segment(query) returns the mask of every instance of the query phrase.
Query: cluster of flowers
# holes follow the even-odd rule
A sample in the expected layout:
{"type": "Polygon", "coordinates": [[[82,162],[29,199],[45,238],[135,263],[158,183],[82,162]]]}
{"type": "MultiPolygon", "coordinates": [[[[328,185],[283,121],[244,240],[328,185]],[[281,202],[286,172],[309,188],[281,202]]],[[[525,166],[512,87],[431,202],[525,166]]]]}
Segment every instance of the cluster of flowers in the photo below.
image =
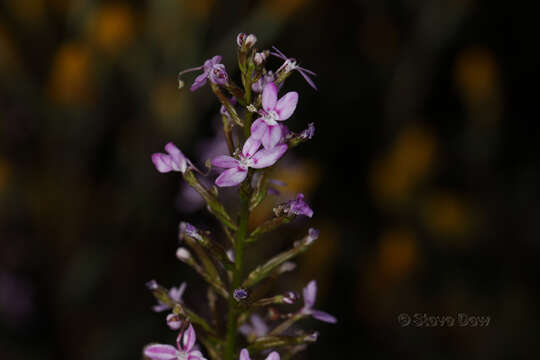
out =
{"type": "MultiPolygon", "coordinates": [[[[185,180],[204,200],[208,209],[222,224],[232,249],[226,250],[225,246],[213,240],[209,233],[184,222],[180,223],[179,236],[183,244],[177,251],[177,258],[197,271],[208,284],[208,305],[215,318],[210,322],[196,314],[182,300],[187,284],[166,289],[153,280],[146,284],[158,301],[153,310],[157,312],[169,311],[165,321],[170,328],[179,332],[175,347],[163,344],[150,344],[144,350],[144,356],[153,360],[205,360],[197,344],[194,325],[198,328],[200,341],[212,359],[231,359],[250,360],[249,351],[268,355],[265,360],[279,360],[281,355],[273,349],[282,348],[289,357],[304,349],[306,344],[316,341],[318,332],[289,331],[298,320],[311,316],[321,321],[332,323],[337,321],[332,315],[314,309],[317,287],[314,279],[303,290],[304,305],[294,313],[281,314],[270,305],[293,304],[300,296],[293,292],[262,298],[260,289],[253,290],[260,282],[292,270],[295,266],[290,259],[307,250],[319,236],[318,230],[310,228],[306,236],[293,244],[291,249],[277,255],[244,276],[244,244],[256,242],[261,235],[269,232],[301,215],[312,218],[313,212],[301,193],[294,199],[274,207],[274,216],[250,232],[247,227],[250,212],[259,205],[271,189],[267,171],[291,148],[313,137],[315,129],[312,123],[300,133],[293,133],[282,123],[292,116],[297,106],[299,95],[292,90],[279,98],[278,91],[293,71],[298,71],[312,88],[317,89],[309,75],[316,74],[299,66],[295,60],[287,57],[278,49],[259,51],[255,48],[256,36],[242,33],[237,36],[238,62],[243,89],[234,83],[221,62],[221,56],[214,56],[201,66],[183,71],[178,76],[194,71],[203,71],[194,80],[190,90],[195,91],[208,83],[222,105],[221,112],[224,135],[229,153],[213,157],[209,164],[223,170],[215,180],[217,187],[239,187],[240,213],[237,220],[233,219],[219,199],[217,188],[209,188],[199,181],[197,174],[201,173],[185,155],[171,142],[165,146],[166,153],[154,153],[151,159],[159,173],[180,172],[185,180]],[[218,303],[218,295],[228,302],[226,334],[220,334],[218,303]],[[285,62],[274,72],[266,69],[266,62],[271,54],[285,62]],[[282,322],[272,328],[254,311],[268,306],[268,320],[282,322]],[[244,334],[247,347],[238,352],[237,333],[244,334]],[[228,92],[232,97],[225,96],[224,91],[228,92]],[[195,257],[186,245],[195,253],[195,257]]],[[[183,81],[179,77],[179,88],[183,87],[183,81]]]]}

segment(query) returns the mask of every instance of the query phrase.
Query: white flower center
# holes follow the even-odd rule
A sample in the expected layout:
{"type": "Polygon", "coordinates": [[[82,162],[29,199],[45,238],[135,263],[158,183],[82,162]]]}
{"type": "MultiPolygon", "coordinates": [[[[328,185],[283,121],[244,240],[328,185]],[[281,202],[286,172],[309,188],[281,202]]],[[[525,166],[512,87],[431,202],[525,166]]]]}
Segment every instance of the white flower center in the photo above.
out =
{"type": "Polygon", "coordinates": [[[242,155],[240,155],[239,162],[240,162],[239,167],[245,170],[247,170],[253,163],[253,161],[249,158],[246,157],[242,155]]]}
{"type": "Polygon", "coordinates": [[[267,112],[264,118],[266,123],[271,126],[273,126],[277,124],[277,120],[279,119],[279,115],[273,110],[272,110],[268,112],[267,112]]]}
{"type": "Polygon", "coordinates": [[[285,63],[286,68],[286,72],[289,72],[295,70],[297,67],[297,62],[293,59],[287,59],[285,63]]]}

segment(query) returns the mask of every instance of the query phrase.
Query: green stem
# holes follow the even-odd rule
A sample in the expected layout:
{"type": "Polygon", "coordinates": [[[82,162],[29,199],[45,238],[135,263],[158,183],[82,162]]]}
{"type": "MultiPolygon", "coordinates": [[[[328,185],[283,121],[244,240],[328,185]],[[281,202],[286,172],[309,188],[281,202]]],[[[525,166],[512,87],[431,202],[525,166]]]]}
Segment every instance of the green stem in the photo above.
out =
{"type": "Polygon", "coordinates": [[[242,281],[243,273],[244,247],[247,236],[247,228],[249,217],[249,196],[243,191],[242,187],[249,187],[249,184],[244,183],[240,190],[241,203],[241,207],[239,223],[235,241],[235,267],[233,273],[233,279],[229,297],[229,306],[225,354],[225,360],[233,360],[236,352],[237,319],[238,315],[238,310],[236,302],[233,296],[234,290],[239,287],[242,281]]]}

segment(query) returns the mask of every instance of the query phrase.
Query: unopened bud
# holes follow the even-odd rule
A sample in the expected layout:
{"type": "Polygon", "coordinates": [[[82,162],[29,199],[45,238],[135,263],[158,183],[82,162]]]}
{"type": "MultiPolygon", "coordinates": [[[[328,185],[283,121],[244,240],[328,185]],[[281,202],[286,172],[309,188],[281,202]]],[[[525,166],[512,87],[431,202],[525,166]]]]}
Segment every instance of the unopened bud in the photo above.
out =
{"type": "Polygon", "coordinates": [[[244,43],[247,48],[250,48],[254,46],[257,41],[257,39],[255,35],[251,34],[245,38],[244,43]]]}
{"type": "Polygon", "coordinates": [[[179,315],[172,313],[166,316],[167,325],[168,325],[170,329],[175,330],[177,330],[181,328],[182,322],[179,315]]]}
{"type": "Polygon", "coordinates": [[[237,36],[236,41],[238,46],[241,47],[244,42],[247,35],[244,33],[239,33],[237,36]]]}
{"type": "Polygon", "coordinates": [[[149,281],[145,284],[149,290],[155,290],[159,288],[159,287],[158,283],[154,280],[150,280],[152,281],[149,281]]]}
{"type": "Polygon", "coordinates": [[[296,268],[296,264],[292,262],[284,262],[280,267],[279,272],[282,273],[288,272],[293,270],[296,268]]]}
{"type": "Polygon", "coordinates": [[[240,301],[245,299],[248,297],[248,293],[245,289],[239,288],[237,289],[235,289],[233,293],[233,296],[236,301],[240,301]]]}
{"type": "Polygon", "coordinates": [[[183,247],[181,247],[177,249],[176,255],[179,260],[183,262],[185,262],[190,261],[192,257],[190,252],[185,248],[183,247]]]}
{"type": "Polygon", "coordinates": [[[253,59],[254,63],[258,66],[261,66],[265,61],[267,57],[267,55],[263,52],[258,52],[254,55],[253,59]]]}
{"type": "Polygon", "coordinates": [[[320,231],[314,228],[310,228],[308,231],[308,235],[307,237],[306,244],[309,244],[316,240],[319,237],[320,231]]]}
{"type": "Polygon", "coordinates": [[[182,241],[186,235],[187,236],[198,240],[202,239],[201,238],[201,235],[199,233],[197,228],[196,228],[192,225],[186,222],[181,222],[179,226],[179,237],[182,241]]]}
{"type": "Polygon", "coordinates": [[[297,294],[293,292],[288,292],[284,294],[283,302],[287,304],[292,304],[299,298],[298,294],[297,294]]]}
{"type": "Polygon", "coordinates": [[[232,249],[230,249],[226,251],[226,254],[229,260],[234,263],[235,258],[234,254],[234,250],[232,249]]]}
{"type": "Polygon", "coordinates": [[[317,332],[313,332],[313,333],[306,335],[304,339],[305,339],[306,342],[316,342],[318,338],[319,333],[317,332]]]}

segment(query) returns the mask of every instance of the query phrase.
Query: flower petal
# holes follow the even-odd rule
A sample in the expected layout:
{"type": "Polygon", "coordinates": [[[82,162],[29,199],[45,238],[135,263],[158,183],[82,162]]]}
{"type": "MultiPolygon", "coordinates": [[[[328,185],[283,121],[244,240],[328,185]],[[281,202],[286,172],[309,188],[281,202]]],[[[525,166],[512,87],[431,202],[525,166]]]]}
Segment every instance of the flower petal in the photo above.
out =
{"type": "Polygon", "coordinates": [[[170,345],[160,344],[151,345],[147,346],[144,350],[144,354],[145,356],[154,360],[172,360],[177,358],[177,351],[174,347],[170,345]]]}
{"type": "Polygon", "coordinates": [[[216,157],[211,160],[211,164],[214,166],[224,168],[232,168],[238,166],[239,162],[238,160],[230,156],[226,155],[222,155],[216,157]]]}
{"type": "Polygon", "coordinates": [[[261,140],[263,145],[265,149],[269,149],[273,148],[278,144],[282,137],[283,133],[282,129],[279,125],[276,125],[272,126],[267,126],[266,132],[264,134],[261,140]]]}
{"type": "Polygon", "coordinates": [[[191,323],[188,328],[185,331],[183,335],[183,350],[186,352],[190,352],[194,345],[195,345],[196,339],[196,334],[192,325],[191,323]]]}
{"type": "Polygon", "coordinates": [[[171,307],[165,304],[164,304],[153,305],[152,310],[155,312],[161,312],[166,310],[170,308],[171,307]]]}
{"type": "Polygon", "coordinates": [[[187,160],[183,153],[171,142],[170,141],[167,145],[166,143],[165,149],[169,154],[171,158],[173,161],[173,168],[175,171],[179,171],[183,173],[185,172],[187,165],[187,160]]]}
{"type": "Polygon", "coordinates": [[[303,294],[305,307],[310,308],[312,308],[315,302],[317,290],[316,280],[312,280],[303,290],[303,294]]]}
{"type": "Polygon", "coordinates": [[[172,165],[172,160],[169,155],[161,153],[154,153],[152,156],[152,161],[154,164],[158,172],[162,173],[166,173],[171,171],[173,170],[172,165]]]}
{"type": "Polygon", "coordinates": [[[280,360],[280,356],[279,353],[278,353],[274,351],[274,352],[271,353],[267,356],[265,360],[280,360]]]}
{"type": "Polygon", "coordinates": [[[215,64],[217,64],[221,63],[222,57],[223,56],[217,55],[215,56],[210,60],[215,64]]]}
{"type": "Polygon", "coordinates": [[[325,312],[317,310],[313,310],[315,311],[312,311],[312,316],[316,319],[324,322],[331,323],[337,323],[337,319],[333,316],[325,312]]]}
{"type": "Polygon", "coordinates": [[[294,112],[298,102],[298,92],[289,92],[280,98],[275,107],[275,111],[279,114],[279,120],[287,120],[294,112]]]}
{"type": "Polygon", "coordinates": [[[186,282],[182,282],[179,287],[178,289],[178,293],[177,294],[179,299],[181,300],[187,286],[187,284],[186,282]]]}
{"type": "Polygon", "coordinates": [[[196,77],[191,87],[190,86],[190,91],[194,91],[200,88],[205,85],[207,80],[208,74],[209,73],[205,72],[196,77]]]}
{"type": "Polygon", "coordinates": [[[250,136],[246,141],[244,145],[242,150],[242,154],[246,157],[250,158],[259,148],[262,142],[258,139],[256,139],[252,136],[250,136]]]}
{"type": "Polygon", "coordinates": [[[273,110],[276,105],[277,100],[278,90],[276,86],[273,82],[269,82],[264,86],[262,94],[262,106],[265,111],[268,111],[273,110]]]}
{"type": "Polygon", "coordinates": [[[280,144],[271,149],[264,149],[259,151],[251,158],[252,164],[250,164],[250,167],[259,169],[271,166],[286,152],[287,148],[287,144],[280,144]]]}
{"type": "Polygon", "coordinates": [[[253,314],[250,319],[253,326],[255,332],[258,337],[260,337],[264,336],[268,333],[269,329],[268,326],[260,316],[256,314],[253,314]]]}
{"type": "Polygon", "coordinates": [[[309,72],[313,74],[311,75],[315,75],[316,74],[306,69],[297,67],[297,70],[310,86],[315,90],[317,90],[317,87],[313,81],[305,72],[309,72]]]}
{"type": "Polygon", "coordinates": [[[187,359],[188,360],[206,360],[200,351],[192,351],[188,354],[187,359]]]}
{"type": "Polygon", "coordinates": [[[231,168],[221,173],[215,181],[215,184],[220,187],[226,187],[235,186],[241,183],[246,178],[248,171],[245,169],[238,167],[231,168]]]}
{"type": "Polygon", "coordinates": [[[244,348],[244,349],[241,350],[239,360],[251,360],[249,354],[248,350],[244,348]]]}
{"type": "Polygon", "coordinates": [[[251,137],[258,140],[262,139],[263,136],[266,131],[266,129],[268,126],[264,120],[263,118],[259,118],[252,124],[251,129],[251,137]]]}

